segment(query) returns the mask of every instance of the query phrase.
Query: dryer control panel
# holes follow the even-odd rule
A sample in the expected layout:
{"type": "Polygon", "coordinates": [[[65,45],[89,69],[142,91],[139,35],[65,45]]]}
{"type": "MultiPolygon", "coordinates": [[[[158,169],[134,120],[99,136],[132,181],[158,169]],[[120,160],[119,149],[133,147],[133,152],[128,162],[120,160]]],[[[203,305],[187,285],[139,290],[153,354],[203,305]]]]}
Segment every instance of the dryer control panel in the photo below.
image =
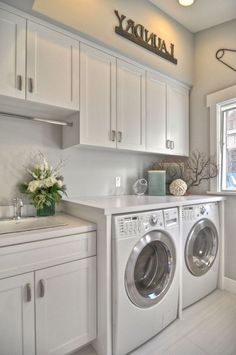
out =
{"type": "Polygon", "coordinates": [[[197,219],[202,217],[210,217],[214,216],[218,214],[218,203],[209,203],[205,204],[195,205],[183,207],[182,217],[184,221],[189,221],[197,219]]]}

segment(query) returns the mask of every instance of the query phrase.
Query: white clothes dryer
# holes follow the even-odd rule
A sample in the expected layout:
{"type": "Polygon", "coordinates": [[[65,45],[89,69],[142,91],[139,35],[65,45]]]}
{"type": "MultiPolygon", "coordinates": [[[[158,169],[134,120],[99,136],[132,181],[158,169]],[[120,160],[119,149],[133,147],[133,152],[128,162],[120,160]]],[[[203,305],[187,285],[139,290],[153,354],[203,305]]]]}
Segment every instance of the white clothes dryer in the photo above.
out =
{"type": "Polygon", "coordinates": [[[220,241],[219,228],[219,218],[218,203],[209,203],[202,205],[195,205],[183,207],[182,213],[183,229],[182,233],[183,237],[182,244],[182,297],[183,309],[189,306],[207,295],[217,288],[219,271],[219,245],[220,241]]]}
{"type": "Polygon", "coordinates": [[[112,280],[113,284],[112,293],[113,318],[112,322],[113,340],[113,355],[124,355],[136,348],[158,333],[170,323],[177,318],[179,293],[179,261],[180,253],[178,208],[123,215],[113,216],[112,232],[112,280]]]}

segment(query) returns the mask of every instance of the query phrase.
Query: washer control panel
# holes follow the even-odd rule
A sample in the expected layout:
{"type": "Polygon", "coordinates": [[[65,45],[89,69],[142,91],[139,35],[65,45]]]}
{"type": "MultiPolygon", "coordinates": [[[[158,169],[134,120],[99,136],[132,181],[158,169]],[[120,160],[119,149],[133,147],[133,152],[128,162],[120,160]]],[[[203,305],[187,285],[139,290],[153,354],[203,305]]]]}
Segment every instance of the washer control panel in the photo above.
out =
{"type": "Polygon", "coordinates": [[[164,229],[164,220],[162,211],[152,211],[154,212],[143,213],[132,215],[118,216],[114,217],[116,234],[119,237],[130,237],[139,234],[146,234],[149,230],[158,229],[164,229]]]}
{"type": "Polygon", "coordinates": [[[164,215],[165,227],[168,228],[174,226],[178,224],[179,217],[178,216],[178,209],[176,208],[172,208],[164,210],[164,215]]]}

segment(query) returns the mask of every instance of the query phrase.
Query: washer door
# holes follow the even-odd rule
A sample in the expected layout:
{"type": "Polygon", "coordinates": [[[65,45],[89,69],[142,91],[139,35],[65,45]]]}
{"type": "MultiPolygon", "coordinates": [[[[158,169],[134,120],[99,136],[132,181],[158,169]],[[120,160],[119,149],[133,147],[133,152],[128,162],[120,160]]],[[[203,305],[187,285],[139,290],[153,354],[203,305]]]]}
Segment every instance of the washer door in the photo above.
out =
{"type": "Polygon", "coordinates": [[[215,226],[210,220],[206,219],[202,219],[195,224],[191,230],[186,243],[185,250],[185,258],[186,264],[190,272],[195,276],[200,276],[206,274],[212,266],[215,260],[218,250],[218,234],[215,226]]]}
{"type": "Polygon", "coordinates": [[[139,240],[139,241],[135,246],[128,260],[125,273],[125,285],[127,293],[131,301],[137,306],[141,308],[145,308],[150,307],[158,303],[164,296],[167,292],[172,282],[176,267],[176,252],[174,243],[169,235],[163,231],[151,231],[139,240]]]}

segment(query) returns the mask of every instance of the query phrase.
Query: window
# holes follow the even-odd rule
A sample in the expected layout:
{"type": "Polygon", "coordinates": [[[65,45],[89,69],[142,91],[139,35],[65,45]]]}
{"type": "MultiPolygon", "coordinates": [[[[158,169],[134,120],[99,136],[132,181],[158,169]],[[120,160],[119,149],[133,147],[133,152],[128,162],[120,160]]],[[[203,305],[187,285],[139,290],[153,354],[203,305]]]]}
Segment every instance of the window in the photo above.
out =
{"type": "Polygon", "coordinates": [[[216,157],[219,168],[219,173],[216,179],[211,179],[210,184],[210,192],[215,193],[231,194],[236,195],[236,85],[234,85],[207,95],[207,107],[209,108],[210,118],[210,154],[216,157]]]}
{"type": "Polygon", "coordinates": [[[221,106],[221,135],[222,143],[221,160],[222,158],[221,165],[222,169],[221,170],[221,191],[236,191],[236,102],[228,106],[221,106]]]}

